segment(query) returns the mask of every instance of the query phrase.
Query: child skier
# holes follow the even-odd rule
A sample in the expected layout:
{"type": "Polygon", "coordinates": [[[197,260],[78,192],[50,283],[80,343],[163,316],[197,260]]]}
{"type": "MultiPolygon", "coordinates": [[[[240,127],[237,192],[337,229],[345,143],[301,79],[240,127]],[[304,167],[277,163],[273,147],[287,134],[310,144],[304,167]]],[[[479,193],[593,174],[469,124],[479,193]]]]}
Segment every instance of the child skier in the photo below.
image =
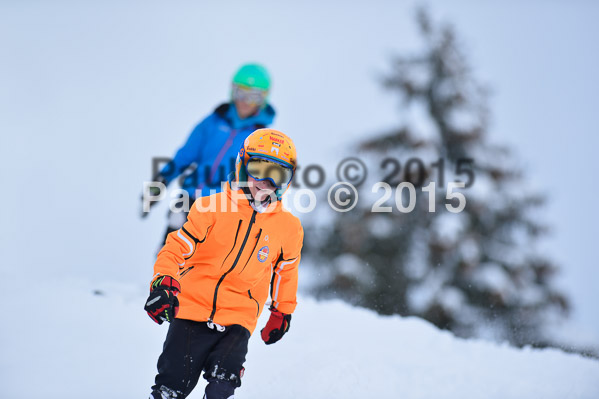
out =
{"type": "Polygon", "coordinates": [[[290,183],[296,168],[296,149],[289,137],[274,129],[259,129],[248,136],[238,154],[234,177],[222,192],[197,199],[183,227],[169,235],[156,260],[150,294],[145,306],[147,313],[157,323],[170,322],[162,353],[158,360],[158,371],[150,398],[156,399],[185,398],[195,387],[202,371],[208,382],[204,395],[208,399],[229,399],[241,382],[248,341],[270,292],[271,299],[270,318],[260,335],[266,344],[276,343],[289,330],[291,314],[295,310],[299,260],[303,241],[303,230],[299,220],[283,208],[280,200],[290,183]]]}

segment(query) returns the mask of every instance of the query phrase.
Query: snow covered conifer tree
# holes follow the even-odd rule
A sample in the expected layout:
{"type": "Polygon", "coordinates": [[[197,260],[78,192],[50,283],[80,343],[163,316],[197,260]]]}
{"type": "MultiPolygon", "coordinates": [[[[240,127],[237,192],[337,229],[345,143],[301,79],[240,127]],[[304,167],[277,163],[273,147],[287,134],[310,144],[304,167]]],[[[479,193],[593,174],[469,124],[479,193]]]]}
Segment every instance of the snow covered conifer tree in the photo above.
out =
{"type": "MultiPolygon", "coordinates": [[[[476,82],[450,24],[435,26],[425,10],[419,10],[417,18],[424,45],[419,54],[399,56],[393,62],[391,71],[383,80],[384,86],[401,98],[402,125],[381,135],[367,134],[368,139],[359,144],[360,153],[370,169],[383,171],[383,179],[393,190],[390,196],[379,204],[390,207],[391,212],[373,212],[372,202],[361,204],[350,212],[336,214],[332,227],[319,242],[307,244],[328,267],[322,283],[317,289],[318,295],[340,297],[355,304],[373,309],[382,314],[418,315],[461,336],[476,336],[509,341],[518,345],[530,344],[544,346],[553,344],[543,333],[544,324],[567,313],[568,301],[551,283],[557,267],[535,247],[546,230],[539,219],[538,211],[545,199],[530,189],[519,165],[506,148],[490,144],[487,136],[489,127],[487,91],[476,82]],[[416,192],[413,210],[401,212],[395,195],[401,182],[412,182],[416,192]],[[450,182],[464,182],[465,188],[449,188],[450,182]],[[462,201],[466,204],[462,211],[455,211],[462,201]],[[449,200],[457,192],[464,197],[449,200]]],[[[371,191],[378,178],[361,185],[360,197],[378,200],[386,195],[384,188],[371,191]]],[[[410,194],[405,187],[397,196],[403,207],[408,207],[410,194]]]]}

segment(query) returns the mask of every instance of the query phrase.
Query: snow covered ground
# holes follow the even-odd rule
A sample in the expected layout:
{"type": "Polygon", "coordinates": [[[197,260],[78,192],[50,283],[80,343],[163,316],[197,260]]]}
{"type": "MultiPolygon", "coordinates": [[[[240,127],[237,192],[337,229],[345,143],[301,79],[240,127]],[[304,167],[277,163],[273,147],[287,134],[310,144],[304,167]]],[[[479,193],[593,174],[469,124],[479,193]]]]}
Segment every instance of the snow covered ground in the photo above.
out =
{"type": "MultiPolygon", "coordinates": [[[[281,342],[271,346],[264,345],[257,334],[252,337],[242,386],[235,398],[391,398],[414,399],[419,398],[500,399],[519,398],[594,399],[599,397],[599,362],[556,350],[517,349],[483,341],[458,339],[418,318],[382,317],[366,310],[354,308],[340,302],[318,302],[302,296],[289,333],[281,342]]],[[[6,279],[0,294],[5,312],[0,330],[0,370],[1,398],[11,399],[38,398],[147,398],[155,373],[155,365],[167,328],[153,323],[142,310],[147,287],[109,284],[100,285],[83,280],[39,280],[21,275],[6,279]],[[28,280],[26,286],[14,282],[28,280]]],[[[202,398],[203,385],[199,385],[189,398],[202,398]]],[[[259,329],[266,323],[267,311],[259,322],[259,329]]]]}
{"type": "MultiPolygon", "coordinates": [[[[295,137],[304,166],[330,157],[327,174],[333,176],[335,163],[349,155],[344,147],[365,134],[397,126],[396,103],[383,95],[375,76],[388,69],[388,55],[407,51],[416,45],[411,6],[404,2],[380,2],[385,8],[373,7],[371,1],[286,3],[271,1],[256,2],[136,1],[80,2],[60,0],[41,2],[0,2],[0,44],[7,54],[0,66],[0,130],[4,193],[0,200],[0,239],[3,315],[0,330],[0,399],[43,398],[147,398],[167,327],[154,325],[142,310],[153,257],[164,227],[166,209],[162,203],[143,223],[137,216],[143,179],[149,178],[151,157],[172,155],[196,122],[227,96],[231,74],[240,63],[257,60],[271,68],[275,83],[271,99],[280,112],[276,127],[295,137]],[[256,22],[268,20],[268,29],[258,28],[256,22]]],[[[520,350],[487,342],[458,340],[418,319],[386,318],[336,302],[317,303],[302,297],[289,334],[278,344],[266,347],[257,336],[252,339],[240,398],[599,398],[599,362],[554,350],[520,350]]],[[[587,51],[595,42],[597,4],[548,4],[445,2],[434,0],[432,8],[457,24],[459,34],[471,45],[473,60],[482,78],[498,89],[493,137],[498,143],[515,139],[540,186],[551,190],[555,181],[569,181],[571,187],[583,187],[587,174],[574,172],[593,169],[595,133],[596,53],[587,51]],[[563,132],[568,132],[570,151],[563,152],[563,132]]],[[[597,272],[592,251],[598,219],[578,202],[577,190],[552,190],[557,202],[545,215],[559,234],[549,247],[569,277],[567,287],[584,322],[565,335],[578,338],[589,328],[588,342],[597,344],[597,272]]],[[[202,398],[201,386],[190,398],[202,398]]]]}

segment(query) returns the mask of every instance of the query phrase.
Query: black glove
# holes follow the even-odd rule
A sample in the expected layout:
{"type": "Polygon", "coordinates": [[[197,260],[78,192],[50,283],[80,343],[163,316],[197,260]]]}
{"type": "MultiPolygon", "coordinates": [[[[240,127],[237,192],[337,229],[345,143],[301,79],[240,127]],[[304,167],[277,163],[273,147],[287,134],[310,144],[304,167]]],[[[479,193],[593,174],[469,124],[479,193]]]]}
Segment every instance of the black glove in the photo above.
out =
{"type": "Polygon", "coordinates": [[[176,317],[179,307],[179,302],[176,296],[181,292],[180,285],[178,281],[169,276],[160,276],[155,279],[151,285],[150,294],[145,304],[144,309],[148,314],[156,323],[161,324],[165,321],[170,322],[176,317]]]}
{"type": "Polygon", "coordinates": [[[291,315],[282,313],[278,311],[274,308],[270,308],[271,314],[269,319],[265,327],[261,331],[261,336],[264,342],[268,345],[272,344],[280,340],[283,336],[289,329],[290,325],[291,315]]]}

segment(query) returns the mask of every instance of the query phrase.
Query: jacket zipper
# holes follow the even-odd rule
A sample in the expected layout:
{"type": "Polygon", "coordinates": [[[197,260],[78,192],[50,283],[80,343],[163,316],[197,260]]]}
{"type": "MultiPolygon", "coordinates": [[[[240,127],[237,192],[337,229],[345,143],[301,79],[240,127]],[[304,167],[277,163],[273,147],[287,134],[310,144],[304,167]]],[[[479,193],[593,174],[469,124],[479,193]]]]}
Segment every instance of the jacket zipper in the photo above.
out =
{"type": "Polygon", "coordinates": [[[238,274],[240,274],[244,271],[252,257],[259,241],[261,236],[262,230],[261,228],[259,232],[256,236],[256,241],[254,246],[248,257],[244,266],[238,274]]]}
{"type": "Polygon", "coordinates": [[[208,320],[209,322],[213,322],[213,318],[216,311],[216,306],[217,300],[218,290],[221,284],[224,279],[236,266],[243,251],[251,231],[252,227],[255,222],[257,212],[258,211],[254,210],[251,217],[249,225],[239,251],[232,265],[220,278],[216,286],[214,293],[213,302],[213,306],[212,311],[208,320]]]}
{"type": "Polygon", "coordinates": [[[249,290],[248,289],[248,294],[250,298],[251,299],[252,299],[256,302],[257,308],[257,316],[259,316],[259,312],[260,306],[258,301],[251,295],[251,291],[249,290]]]}
{"type": "Polygon", "coordinates": [[[195,267],[193,266],[191,266],[179,273],[179,278],[182,278],[195,267]]]}

